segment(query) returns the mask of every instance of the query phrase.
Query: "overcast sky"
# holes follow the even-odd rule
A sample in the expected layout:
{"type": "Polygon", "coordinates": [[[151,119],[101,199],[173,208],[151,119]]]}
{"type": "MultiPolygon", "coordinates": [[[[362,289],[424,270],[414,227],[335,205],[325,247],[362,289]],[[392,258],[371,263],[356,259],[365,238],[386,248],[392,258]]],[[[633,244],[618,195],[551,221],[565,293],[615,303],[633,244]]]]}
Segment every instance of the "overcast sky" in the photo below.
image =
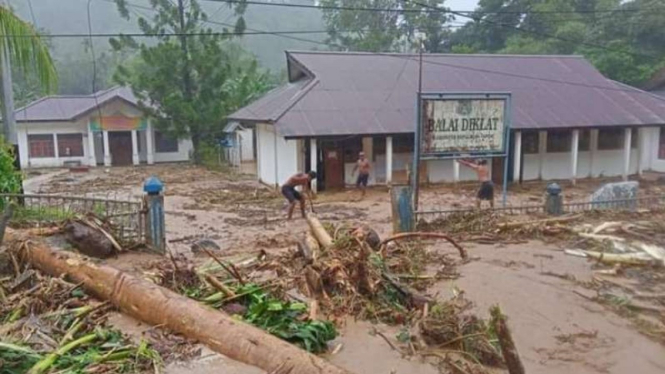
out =
{"type": "Polygon", "coordinates": [[[470,11],[474,10],[478,2],[478,0],[448,0],[445,2],[445,6],[446,6],[453,10],[457,10],[470,11]]]}

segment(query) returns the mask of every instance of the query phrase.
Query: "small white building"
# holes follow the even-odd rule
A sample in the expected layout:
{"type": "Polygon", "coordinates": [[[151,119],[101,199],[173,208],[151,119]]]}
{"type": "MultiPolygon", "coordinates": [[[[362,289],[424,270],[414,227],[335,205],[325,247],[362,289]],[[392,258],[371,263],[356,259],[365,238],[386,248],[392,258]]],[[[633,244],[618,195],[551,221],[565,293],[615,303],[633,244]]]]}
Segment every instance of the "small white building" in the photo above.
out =
{"type": "MultiPolygon", "coordinates": [[[[512,125],[510,137],[509,181],[567,179],[638,174],[646,170],[665,172],[665,98],[606,79],[581,56],[467,55],[426,54],[423,58],[422,92],[474,93],[479,92],[510,92],[512,97],[512,125]]],[[[406,182],[409,168],[412,164],[419,69],[418,55],[335,52],[286,52],[289,82],[229,116],[229,120],[253,129],[256,147],[258,179],[267,184],[280,185],[296,172],[318,170],[318,188],[341,188],[354,182],[351,174],[358,152],[363,150],[373,165],[369,183],[406,182]]],[[[473,172],[450,160],[429,160],[420,164],[422,181],[436,183],[476,179],[473,172]]],[[[504,159],[497,158],[492,160],[493,180],[501,183],[504,159]]]]}
{"type": "Polygon", "coordinates": [[[120,166],[185,161],[189,160],[192,147],[191,141],[171,139],[153,128],[148,117],[141,111],[131,90],[126,87],[116,87],[93,95],[81,96],[64,95],[44,97],[16,111],[17,131],[21,164],[21,168],[48,167],[57,167],[77,165],[99,166],[120,166]]]}

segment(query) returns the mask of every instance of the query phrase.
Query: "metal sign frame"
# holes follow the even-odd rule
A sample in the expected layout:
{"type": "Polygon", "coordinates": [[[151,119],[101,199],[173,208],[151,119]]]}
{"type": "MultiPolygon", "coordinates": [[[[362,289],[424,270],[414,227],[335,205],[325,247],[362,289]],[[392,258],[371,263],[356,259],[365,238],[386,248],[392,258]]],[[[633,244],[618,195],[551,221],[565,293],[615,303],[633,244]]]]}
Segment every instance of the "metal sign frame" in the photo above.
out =
{"type": "Polygon", "coordinates": [[[503,206],[506,207],[507,197],[507,183],[508,171],[510,160],[510,131],[512,123],[512,111],[511,100],[512,96],[510,92],[424,92],[418,93],[416,102],[417,108],[417,117],[414,140],[414,151],[412,181],[414,207],[414,211],[418,212],[419,192],[419,166],[421,160],[439,160],[469,158],[493,158],[502,157],[506,160],[504,161],[503,182],[503,206]],[[500,151],[451,152],[429,155],[421,157],[421,138],[423,126],[422,125],[423,116],[422,112],[424,100],[477,100],[481,99],[504,100],[504,120],[503,149],[500,151]]]}

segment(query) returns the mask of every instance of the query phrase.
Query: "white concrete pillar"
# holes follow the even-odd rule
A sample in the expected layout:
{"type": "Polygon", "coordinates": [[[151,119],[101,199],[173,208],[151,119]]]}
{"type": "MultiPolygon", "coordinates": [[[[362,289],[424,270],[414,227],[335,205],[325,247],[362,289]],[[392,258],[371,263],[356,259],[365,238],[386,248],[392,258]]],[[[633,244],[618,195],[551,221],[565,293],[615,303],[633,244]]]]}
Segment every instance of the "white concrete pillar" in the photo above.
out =
{"type": "Polygon", "coordinates": [[[458,161],[457,160],[453,160],[453,182],[455,183],[459,182],[460,178],[460,165],[458,161]]]}
{"type": "Polygon", "coordinates": [[[576,129],[572,131],[571,144],[571,180],[574,186],[576,182],[578,166],[579,144],[580,129],[576,129]]]}
{"type": "Polygon", "coordinates": [[[148,120],[146,131],[146,154],[147,164],[151,165],[154,164],[154,151],[155,153],[154,144],[154,134],[153,127],[150,120],[148,120]]]}
{"type": "Polygon", "coordinates": [[[88,165],[94,168],[97,164],[96,158],[95,143],[95,132],[93,132],[89,123],[88,130],[88,134],[87,138],[88,144],[88,165]]]}
{"type": "Polygon", "coordinates": [[[386,152],[386,184],[390,186],[392,182],[393,166],[393,140],[391,136],[387,136],[386,139],[386,148],[385,146],[386,152]]]}
{"type": "Polygon", "coordinates": [[[57,133],[54,133],[53,136],[54,154],[56,161],[58,161],[60,156],[59,154],[58,139],[57,133]]]}
{"type": "Polygon", "coordinates": [[[547,131],[540,131],[539,134],[539,165],[538,178],[542,180],[543,178],[543,173],[544,161],[546,157],[547,149],[547,131]]]}
{"type": "Polygon", "coordinates": [[[590,132],[590,164],[589,177],[596,177],[596,165],[598,157],[598,143],[599,129],[591,129],[590,132]]]}
{"type": "Polygon", "coordinates": [[[132,141],[132,157],[133,165],[139,165],[140,161],[139,159],[138,144],[138,135],[137,130],[133,130],[131,131],[132,141]]]}
{"type": "Polygon", "coordinates": [[[104,154],[104,166],[111,166],[111,158],[109,142],[108,131],[104,130],[103,129],[103,134],[104,154]]]}
{"type": "Polygon", "coordinates": [[[513,181],[520,182],[521,168],[521,157],[522,149],[521,151],[522,143],[522,135],[521,131],[516,131],[515,134],[513,159],[513,181]]]}
{"type": "Polygon", "coordinates": [[[646,139],[646,134],[649,128],[639,128],[638,131],[637,157],[638,173],[641,176],[646,168],[646,162],[648,159],[648,153],[645,152],[646,149],[648,149],[646,139]]]}
{"type": "Polygon", "coordinates": [[[628,127],[624,131],[624,164],[622,176],[624,181],[628,180],[628,178],[630,167],[630,161],[632,129],[628,127]]]}
{"type": "MultiPolygon", "coordinates": [[[[317,138],[311,138],[310,141],[310,170],[312,170],[317,171],[318,161],[317,138]]],[[[318,181],[314,180],[311,183],[311,187],[312,191],[316,193],[317,191],[317,182],[318,181]]]]}

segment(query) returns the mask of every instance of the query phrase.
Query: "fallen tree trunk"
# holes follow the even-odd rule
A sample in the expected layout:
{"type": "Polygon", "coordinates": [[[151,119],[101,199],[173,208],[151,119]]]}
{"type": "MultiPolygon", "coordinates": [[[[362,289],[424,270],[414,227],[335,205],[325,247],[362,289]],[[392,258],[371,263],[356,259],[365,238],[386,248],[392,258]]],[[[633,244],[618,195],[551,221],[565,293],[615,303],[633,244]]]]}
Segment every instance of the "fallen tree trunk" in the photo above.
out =
{"type": "Polygon", "coordinates": [[[95,264],[82,257],[54,250],[39,242],[26,241],[14,232],[8,231],[5,239],[17,245],[24,243],[23,255],[33,266],[54,277],[65,276],[75,283],[81,283],[84,288],[102,300],[107,300],[124,312],[146,323],[153,325],[159,325],[205,344],[214,350],[235,360],[255,366],[273,374],[349,374],[349,372],[257,328],[234,319],[223,313],[145,280],[137,278],[111,267],[95,264]]]}
{"type": "Polygon", "coordinates": [[[307,215],[307,222],[314,236],[324,249],[332,246],[333,242],[332,238],[325,229],[319,220],[315,216],[311,215],[307,215]]]}

